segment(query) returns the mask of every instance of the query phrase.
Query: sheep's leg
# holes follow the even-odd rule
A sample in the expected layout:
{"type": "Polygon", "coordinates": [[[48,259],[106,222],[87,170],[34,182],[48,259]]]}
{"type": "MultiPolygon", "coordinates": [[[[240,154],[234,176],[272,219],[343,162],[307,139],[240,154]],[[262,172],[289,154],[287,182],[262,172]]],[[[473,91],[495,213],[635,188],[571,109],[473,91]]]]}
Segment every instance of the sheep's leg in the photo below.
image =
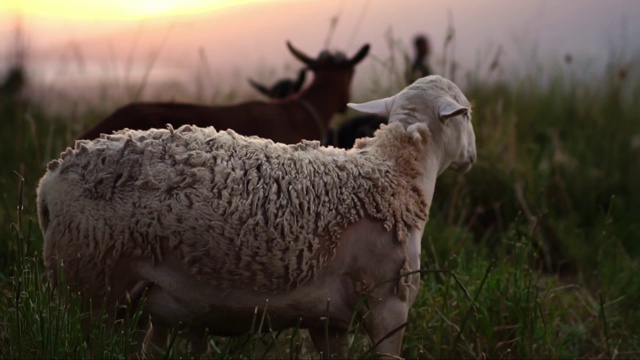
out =
{"type": "Polygon", "coordinates": [[[166,346],[168,335],[168,327],[161,322],[153,319],[146,309],[141,309],[143,299],[151,293],[154,293],[158,290],[155,284],[149,281],[140,281],[130,288],[130,290],[126,290],[124,295],[120,296],[118,302],[118,313],[114,319],[118,319],[129,318],[137,311],[144,311],[138,324],[137,345],[136,353],[138,358],[145,358],[151,356],[159,355],[153,348],[152,343],[161,348],[166,346]]]}
{"type": "MultiPolygon", "coordinates": [[[[173,326],[171,324],[179,323],[178,319],[190,318],[191,314],[190,310],[185,308],[178,300],[155,283],[154,286],[150,287],[147,295],[146,310],[150,313],[153,323],[155,329],[162,330],[157,337],[154,332],[153,342],[164,349],[167,345],[168,333],[173,326]],[[172,318],[164,318],[164,314],[171,314],[176,315],[172,318]]],[[[191,351],[195,354],[203,354],[207,349],[208,341],[207,330],[200,328],[192,328],[187,337],[191,345],[191,351]]]]}
{"type": "Polygon", "coordinates": [[[363,319],[363,323],[365,330],[369,336],[373,345],[378,353],[382,356],[388,355],[390,357],[394,358],[400,355],[402,347],[402,343],[409,309],[407,302],[403,301],[396,297],[390,297],[375,305],[375,308],[363,319]]]}
{"type": "Polygon", "coordinates": [[[346,334],[344,331],[330,328],[326,329],[325,327],[318,327],[314,328],[309,328],[308,330],[311,338],[317,351],[322,354],[323,359],[329,359],[333,358],[338,359],[345,359],[347,355],[346,340],[346,334]]]}

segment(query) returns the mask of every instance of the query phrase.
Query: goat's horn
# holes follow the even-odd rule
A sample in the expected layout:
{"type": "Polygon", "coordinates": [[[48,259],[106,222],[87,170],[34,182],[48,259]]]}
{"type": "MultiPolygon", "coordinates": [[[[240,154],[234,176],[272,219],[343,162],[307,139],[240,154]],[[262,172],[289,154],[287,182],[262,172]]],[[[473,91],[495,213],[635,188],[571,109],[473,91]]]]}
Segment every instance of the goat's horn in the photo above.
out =
{"type": "Polygon", "coordinates": [[[368,53],[370,48],[369,44],[366,44],[362,46],[362,47],[358,52],[353,58],[349,60],[350,65],[355,65],[361,61],[368,53]]]}
{"type": "Polygon", "coordinates": [[[315,63],[315,59],[312,58],[293,47],[289,41],[287,41],[287,46],[291,53],[299,60],[308,65],[312,65],[315,63]]]}
{"type": "Polygon", "coordinates": [[[249,78],[248,81],[252,87],[264,95],[268,96],[266,97],[271,97],[270,90],[265,87],[264,85],[260,84],[249,78]]]}

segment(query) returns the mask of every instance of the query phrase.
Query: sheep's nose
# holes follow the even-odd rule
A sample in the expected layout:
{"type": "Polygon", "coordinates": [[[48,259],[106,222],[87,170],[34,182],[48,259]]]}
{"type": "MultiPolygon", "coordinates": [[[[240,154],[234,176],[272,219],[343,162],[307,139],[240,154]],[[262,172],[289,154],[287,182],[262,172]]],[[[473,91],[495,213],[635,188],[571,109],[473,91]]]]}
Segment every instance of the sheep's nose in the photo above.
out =
{"type": "Polygon", "coordinates": [[[476,154],[473,154],[469,156],[469,161],[471,164],[475,163],[476,159],[476,154]]]}

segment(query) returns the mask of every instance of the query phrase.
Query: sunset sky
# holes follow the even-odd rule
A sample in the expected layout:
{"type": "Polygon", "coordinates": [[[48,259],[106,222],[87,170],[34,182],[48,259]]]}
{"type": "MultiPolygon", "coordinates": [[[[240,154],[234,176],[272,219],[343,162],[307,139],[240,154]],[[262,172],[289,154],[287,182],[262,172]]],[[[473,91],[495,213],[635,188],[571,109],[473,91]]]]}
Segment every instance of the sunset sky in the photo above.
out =
{"type": "Polygon", "coordinates": [[[0,11],[12,12],[19,11],[27,15],[31,15],[73,20],[139,20],[159,16],[171,16],[193,14],[219,10],[225,8],[252,3],[262,0],[4,0],[0,5],[0,11]]]}
{"type": "Polygon", "coordinates": [[[455,29],[455,41],[449,51],[467,72],[486,65],[501,47],[503,62],[523,66],[537,60],[561,63],[566,54],[571,54],[577,63],[592,67],[601,67],[614,52],[629,57],[640,56],[640,0],[540,0],[522,1],[500,0],[405,0],[397,1],[375,0],[90,0],[5,0],[0,3],[0,76],[8,64],[17,19],[21,19],[32,65],[37,75],[49,82],[76,79],[120,78],[152,69],[150,78],[192,79],[195,71],[204,66],[222,82],[229,77],[245,79],[248,75],[267,81],[279,76],[292,76],[299,65],[288,52],[285,45],[287,40],[313,56],[326,47],[352,54],[364,43],[372,44],[371,55],[359,67],[355,82],[362,82],[368,68],[388,57],[390,52],[389,39],[394,39],[401,50],[410,51],[412,38],[417,34],[428,34],[432,43],[434,64],[445,56],[443,47],[449,25],[455,29]]]}

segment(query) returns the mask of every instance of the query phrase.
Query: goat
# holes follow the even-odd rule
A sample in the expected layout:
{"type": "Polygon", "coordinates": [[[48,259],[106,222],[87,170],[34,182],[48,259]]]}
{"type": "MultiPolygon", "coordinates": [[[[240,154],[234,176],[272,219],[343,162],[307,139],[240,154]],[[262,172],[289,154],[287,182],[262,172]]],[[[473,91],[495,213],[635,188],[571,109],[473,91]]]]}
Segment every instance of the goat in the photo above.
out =
{"type": "MultiPolygon", "coordinates": [[[[341,123],[336,129],[329,127],[325,136],[321,141],[323,145],[330,145],[341,148],[348,149],[352,147],[357,139],[363,137],[370,137],[378,129],[380,125],[387,122],[386,118],[378,115],[370,114],[365,115],[361,115],[350,118],[341,123]]],[[[279,80],[269,87],[258,83],[250,79],[250,84],[258,91],[272,100],[283,99],[296,93],[300,87],[297,85],[304,81],[303,76],[305,69],[302,69],[299,74],[298,80],[296,81],[286,78],[279,80]]]]}
{"type": "Polygon", "coordinates": [[[380,126],[388,121],[386,117],[373,114],[368,114],[366,115],[360,115],[349,118],[340,124],[337,128],[329,130],[323,142],[323,145],[331,145],[339,148],[350,149],[355,143],[357,139],[365,137],[371,137],[380,126]]]}
{"type": "Polygon", "coordinates": [[[344,112],[350,97],[350,86],[355,67],[369,52],[369,44],[364,45],[350,60],[341,53],[332,54],[324,50],[317,59],[311,58],[295,48],[287,41],[290,52],[313,72],[314,78],[310,85],[298,94],[283,100],[267,102],[254,101],[224,106],[208,106],[180,103],[133,103],[120,108],[86,132],[77,139],[95,139],[104,133],[108,134],[114,131],[126,128],[144,130],[152,128],[162,128],[169,124],[176,128],[182,125],[195,125],[201,127],[213,126],[218,129],[232,129],[241,134],[248,136],[253,135],[271,139],[277,142],[288,143],[296,143],[303,139],[323,139],[333,115],[338,112],[344,112]]]}
{"type": "Polygon", "coordinates": [[[415,56],[413,61],[406,60],[406,81],[408,85],[419,78],[433,74],[431,67],[428,59],[431,53],[431,47],[429,39],[426,35],[416,35],[413,41],[415,56]]]}

